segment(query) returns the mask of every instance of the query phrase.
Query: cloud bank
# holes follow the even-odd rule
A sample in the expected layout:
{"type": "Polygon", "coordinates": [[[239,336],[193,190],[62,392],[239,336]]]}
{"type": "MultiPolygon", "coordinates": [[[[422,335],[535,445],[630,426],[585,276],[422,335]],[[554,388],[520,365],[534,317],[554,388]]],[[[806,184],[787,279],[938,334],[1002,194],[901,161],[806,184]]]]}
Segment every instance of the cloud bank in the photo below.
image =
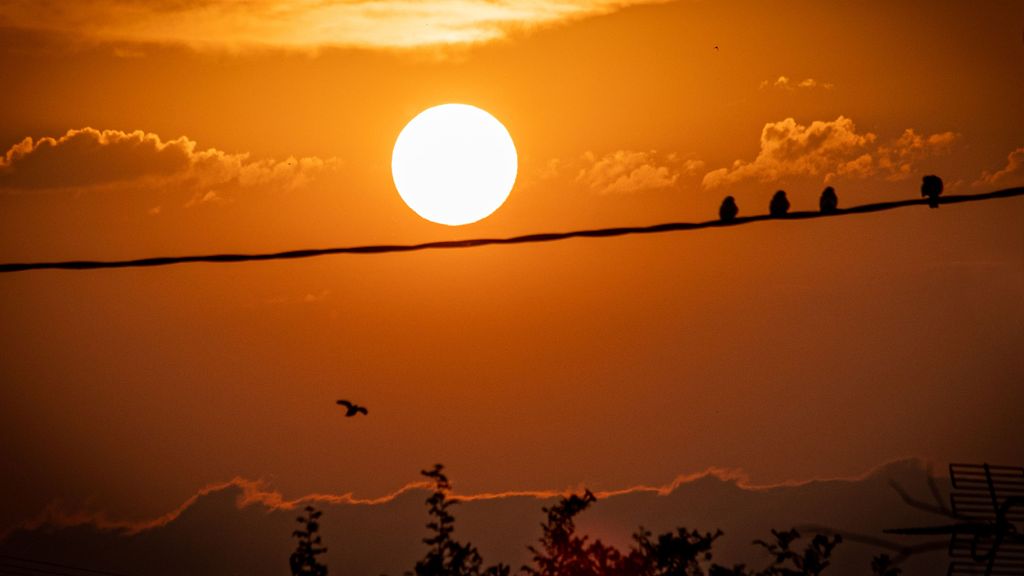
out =
{"type": "Polygon", "coordinates": [[[936,155],[948,153],[959,136],[951,131],[924,136],[908,128],[896,139],[881,145],[876,134],[869,132],[859,132],[851,118],[840,116],[830,121],[816,121],[804,126],[792,118],[765,124],[761,132],[759,153],[753,161],[736,160],[731,167],[716,169],[705,174],[702,183],[705,188],[712,189],[752,179],[764,182],[776,181],[788,177],[821,177],[825,183],[840,177],[861,178],[880,176],[890,180],[901,180],[911,177],[917,162],[936,155]]]}
{"type": "MultiPolygon", "coordinates": [[[[646,152],[642,151],[618,150],[598,158],[590,151],[583,156],[584,166],[577,174],[576,181],[585,184],[589,189],[602,194],[624,194],[668,188],[675,184],[680,174],[675,166],[676,160],[674,154],[663,158],[655,151],[646,152]]],[[[685,164],[684,169],[691,165],[685,164]]]]}
{"type": "Polygon", "coordinates": [[[781,75],[774,80],[763,80],[758,87],[762,89],[772,88],[793,91],[799,89],[816,89],[831,90],[834,88],[834,84],[817,80],[813,78],[806,78],[799,81],[795,81],[784,75],[781,75]]]}
{"type": "MultiPolygon", "coordinates": [[[[14,532],[0,541],[0,553],[133,574],[279,574],[286,571],[296,508],[311,502],[324,511],[320,530],[329,551],[324,558],[332,570],[349,574],[400,574],[425,553],[426,485],[416,483],[376,500],[359,500],[347,495],[311,495],[291,501],[260,483],[238,480],[205,488],[176,510],[160,518],[138,524],[114,523],[88,515],[51,517],[46,522],[14,532]]],[[[716,560],[725,564],[744,562],[753,566],[765,565],[767,557],[750,541],[769,536],[769,529],[815,524],[881,537],[884,528],[935,524],[943,520],[906,505],[888,483],[893,480],[920,500],[928,500],[926,467],[918,460],[892,463],[855,479],[817,481],[768,487],[749,487],[736,472],[711,471],[678,479],[664,487],[641,487],[598,494],[599,503],[578,518],[579,531],[618,546],[627,545],[631,533],[641,525],[659,534],[678,526],[704,530],[724,529],[725,535],[715,547],[716,560]]],[[[530,561],[526,547],[540,536],[541,509],[566,492],[544,491],[458,496],[463,502],[454,509],[458,539],[476,543],[487,562],[503,561],[515,567],[530,561]]],[[[866,573],[871,556],[885,550],[848,541],[838,549],[830,573],[841,576],[866,573]]],[[[905,567],[908,574],[942,573],[948,561],[944,550],[914,559],[905,567]]],[[[920,543],[920,539],[903,539],[903,543],[920,543]]]]}
{"type": "Polygon", "coordinates": [[[322,159],[315,157],[251,160],[247,154],[234,154],[214,149],[199,150],[196,142],[185,137],[165,141],[158,135],[141,131],[98,130],[90,127],[68,131],[61,137],[26,138],[6,151],[0,158],[0,191],[28,191],[52,189],[103,189],[130,186],[173,186],[197,189],[189,205],[224,201],[212,187],[231,186],[247,187],[269,185],[287,189],[299,188],[324,170],[333,169],[339,162],[335,159],[322,159]]]}
{"type": "Polygon", "coordinates": [[[16,27],[70,33],[101,41],[183,44],[198,48],[238,48],[272,47],[303,49],[326,47],[399,48],[484,42],[503,38],[511,31],[608,13],[636,4],[650,3],[664,0],[443,0],[428,2],[412,0],[347,0],[331,2],[311,2],[307,0],[208,0],[137,2],[118,0],[84,0],[73,2],[58,0],[15,0],[0,4],[0,20],[16,27]]]}
{"type": "Polygon", "coordinates": [[[983,171],[978,180],[974,182],[974,186],[980,186],[999,185],[1015,181],[1020,181],[1024,180],[1024,147],[1020,147],[1008,153],[1006,165],[1002,169],[992,172],[987,170],[983,171]]]}

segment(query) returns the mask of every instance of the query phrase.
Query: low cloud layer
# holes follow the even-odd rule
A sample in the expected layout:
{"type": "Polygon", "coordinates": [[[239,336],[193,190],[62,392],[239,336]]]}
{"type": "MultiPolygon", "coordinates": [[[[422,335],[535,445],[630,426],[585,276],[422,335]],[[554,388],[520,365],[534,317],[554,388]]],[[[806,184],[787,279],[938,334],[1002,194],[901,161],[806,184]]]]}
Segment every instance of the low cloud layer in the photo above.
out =
{"type": "MultiPolygon", "coordinates": [[[[879,146],[875,154],[878,168],[874,173],[880,173],[890,180],[900,180],[912,177],[915,163],[932,156],[943,155],[949,153],[958,136],[954,132],[948,132],[938,133],[927,136],[918,134],[912,129],[907,128],[892,144],[879,146]]],[[[872,175],[869,170],[866,175],[872,175]]]]}
{"type": "MultiPolygon", "coordinates": [[[[1,554],[134,574],[279,574],[287,570],[287,558],[294,546],[295,508],[311,503],[324,511],[320,530],[329,552],[322,558],[334,572],[349,574],[401,574],[425,553],[426,485],[416,483],[376,500],[357,500],[348,495],[313,495],[290,501],[262,484],[238,479],[202,490],[174,512],[140,524],[119,523],[88,515],[54,516],[32,528],[15,531],[0,541],[1,554]]],[[[597,494],[599,501],[577,519],[579,531],[623,548],[632,534],[641,525],[659,534],[679,526],[704,530],[722,529],[726,535],[714,546],[715,560],[726,565],[741,562],[760,567],[769,560],[764,551],[750,544],[753,539],[770,537],[770,529],[815,524],[889,540],[882,529],[935,524],[944,520],[905,504],[889,483],[893,480],[919,500],[930,500],[927,471],[920,461],[895,462],[856,479],[818,481],[769,487],[750,487],[734,472],[713,471],[682,478],[665,487],[641,487],[597,494]]],[[[540,537],[541,508],[553,504],[560,492],[522,492],[458,496],[463,503],[452,510],[456,517],[456,538],[477,544],[487,563],[501,561],[517,567],[530,561],[526,547],[540,537]]],[[[841,576],[866,573],[872,554],[893,551],[849,541],[838,548],[830,573],[841,576]]],[[[942,573],[948,561],[944,549],[912,559],[905,567],[908,574],[942,573]]],[[[901,545],[922,543],[920,538],[903,537],[901,545]]]]}
{"type": "Polygon", "coordinates": [[[924,136],[908,128],[897,138],[881,144],[875,133],[859,132],[851,118],[840,116],[830,121],[815,121],[805,126],[790,118],[766,124],[762,130],[759,155],[752,161],[736,160],[731,167],[710,171],[703,177],[703,186],[709,190],[749,180],[768,182],[790,177],[820,177],[826,183],[841,177],[855,178],[882,177],[891,180],[902,180],[912,176],[916,163],[930,157],[948,153],[958,136],[951,131],[924,136]]]}
{"type": "Polygon", "coordinates": [[[817,80],[813,78],[806,78],[802,80],[794,80],[782,74],[774,80],[763,80],[758,87],[763,90],[771,88],[792,91],[800,89],[808,90],[812,89],[833,90],[834,84],[817,80]]]}
{"type": "Polygon", "coordinates": [[[641,151],[619,150],[599,157],[588,151],[583,158],[584,165],[577,174],[576,181],[585,185],[591,190],[601,194],[626,194],[672,187],[679,178],[681,171],[687,172],[704,167],[702,162],[691,160],[680,164],[674,154],[661,155],[654,151],[645,152],[641,151]]]}
{"type": "Polygon", "coordinates": [[[658,0],[447,0],[429,2],[406,0],[350,0],[334,2],[310,2],[302,0],[192,0],[187,2],[167,0],[143,3],[118,0],[86,0],[71,2],[56,0],[16,0],[0,4],[0,21],[17,27],[63,32],[103,41],[183,44],[199,48],[229,48],[277,47],[307,49],[331,46],[378,48],[408,48],[422,46],[483,42],[503,38],[510,31],[612,12],[634,4],[650,3],[658,0]]]}
{"type": "Polygon", "coordinates": [[[69,131],[61,137],[27,138],[8,149],[0,158],[0,191],[30,191],[52,189],[91,189],[130,186],[171,186],[196,190],[188,205],[223,202],[224,198],[213,188],[224,186],[245,187],[271,185],[285,189],[300,187],[323,170],[334,168],[338,160],[313,157],[300,158],[251,160],[247,154],[233,154],[214,149],[199,150],[196,142],[184,137],[165,141],[158,135],[141,131],[130,132],[85,128],[69,131]]]}
{"type": "Polygon", "coordinates": [[[974,183],[975,187],[1005,185],[1013,183],[1024,182],[1024,147],[1019,147],[1008,154],[1005,166],[999,170],[993,171],[983,171],[979,178],[974,183]]]}

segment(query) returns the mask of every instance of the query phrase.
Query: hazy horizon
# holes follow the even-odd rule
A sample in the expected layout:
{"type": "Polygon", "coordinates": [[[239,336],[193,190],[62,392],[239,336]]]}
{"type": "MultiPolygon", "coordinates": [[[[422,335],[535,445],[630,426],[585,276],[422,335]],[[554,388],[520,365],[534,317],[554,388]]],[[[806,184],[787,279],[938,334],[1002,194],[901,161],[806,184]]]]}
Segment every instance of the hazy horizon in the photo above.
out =
{"type": "MultiPolygon", "coordinates": [[[[0,41],[5,81],[0,96],[0,263],[129,259],[171,255],[257,253],[337,246],[398,245],[752,217],[788,206],[789,214],[831,210],[825,187],[832,187],[839,207],[920,200],[920,205],[832,218],[777,218],[683,232],[275,261],[99,270],[35,270],[0,274],[0,459],[11,472],[0,479],[0,534],[45,515],[132,521],[160,518],[208,487],[237,478],[258,481],[287,500],[338,492],[377,499],[418,480],[417,471],[438,461],[448,466],[460,494],[495,494],[588,487],[597,493],[662,484],[708,469],[741,470],[755,485],[772,486],[823,478],[853,478],[899,459],[1024,465],[1024,297],[1024,197],[943,204],[941,200],[1024,187],[1024,49],[1021,2],[872,1],[868,3],[536,0],[340,1],[256,0],[26,2],[0,0],[0,41]],[[495,118],[512,139],[497,164],[516,174],[510,195],[493,213],[467,226],[436,225],[409,208],[396,188],[392,163],[398,134],[421,112],[444,103],[470,104],[495,118]],[[929,174],[944,183],[938,200],[921,196],[929,174]],[[339,398],[367,407],[369,413],[346,417],[339,398]]],[[[491,184],[472,144],[441,169],[428,162],[412,181],[460,210],[491,184]]],[[[449,119],[431,134],[445,137],[465,127],[449,119]]]]}

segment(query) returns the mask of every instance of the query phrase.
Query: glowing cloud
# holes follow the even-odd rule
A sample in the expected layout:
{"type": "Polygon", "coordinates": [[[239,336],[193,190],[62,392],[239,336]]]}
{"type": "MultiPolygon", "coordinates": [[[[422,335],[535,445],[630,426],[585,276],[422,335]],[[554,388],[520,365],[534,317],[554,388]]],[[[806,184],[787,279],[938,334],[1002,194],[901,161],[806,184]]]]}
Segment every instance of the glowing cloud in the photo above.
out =
{"type": "MultiPolygon", "coordinates": [[[[675,157],[671,154],[664,161],[659,160],[655,151],[647,152],[639,151],[619,150],[598,158],[591,151],[584,155],[585,167],[579,171],[576,180],[585,184],[591,189],[602,194],[632,193],[641,191],[667,188],[675,185],[680,173],[670,165],[675,162],[675,157]]],[[[683,168],[687,168],[692,164],[688,164],[683,168]]]]}
{"type": "Polygon", "coordinates": [[[447,0],[424,2],[410,0],[384,0],[324,2],[304,0],[205,0],[141,3],[112,0],[87,0],[71,3],[54,0],[16,1],[0,4],[0,20],[17,27],[69,33],[103,41],[183,44],[199,48],[225,48],[278,47],[304,49],[324,47],[404,48],[484,42],[504,38],[509,31],[608,13],[634,4],[651,3],[659,0],[447,0]]]}
{"type": "Polygon", "coordinates": [[[1024,181],[1024,147],[1020,147],[1008,153],[1006,166],[997,171],[993,172],[987,170],[983,171],[981,175],[977,181],[972,184],[975,186],[984,186],[1008,183],[1012,181],[1024,181]]]}
{"type": "Polygon", "coordinates": [[[164,141],[159,135],[140,131],[99,130],[88,127],[69,131],[60,137],[26,138],[6,151],[0,158],[0,190],[17,191],[48,189],[83,189],[144,183],[153,185],[173,183],[186,188],[204,188],[191,202],[190,206],[224,200],[205,187],[232,184],[243,187],[271,184],[288,189],[301,186],[317,173],[338,163],[337,159],[301,158],[250,160],[248,154],[233,154],[214,149],[199,150],[196,142],[184,137],[164,141]]]}
{"type": "Polygon", "coordinates": [[[833,90],[834,84],[817,80],[813,78],[806,78],[800,81],[795,81],[784,75],[781,75],[773,81],[769,80],[763,80],[759,86],[760,89],[775,88],[790,91],[797,89],[812,89],[819,88],[825,90],[833,90]]]}
{"type": "Polygon", "coordinates": [[[938,133],[926,136],[918,134],[912,129],[907,129],[897,138],[886,144],[878,144],[876,134],[869,132],[859,133],[851,118],[840,116],[830,121],[815,121],[803,126],[791,118],[766,124],[762,130],[759,153],[753,161],[736,160],[730,168],[721,168],[708,172],[703,179],[703,186],[708,189],[729,185],[749,179],[755,179],[766,182],[797,176],[822,177],[826,183],[838,177],[865,178],[878,175],[890,180],[902,180],[911,176],[915,168],[915,163],[929,157],[948,153],[959,137],[955,132],[938,133]]]}

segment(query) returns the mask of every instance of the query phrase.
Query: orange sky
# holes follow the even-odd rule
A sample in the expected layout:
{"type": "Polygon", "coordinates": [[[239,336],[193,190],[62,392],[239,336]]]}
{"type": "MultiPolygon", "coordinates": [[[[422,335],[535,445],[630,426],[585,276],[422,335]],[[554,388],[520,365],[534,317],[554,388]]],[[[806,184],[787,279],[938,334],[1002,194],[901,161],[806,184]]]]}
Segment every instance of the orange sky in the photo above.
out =
{"type": "MultiPolygon", "coordinates": [[[[759,483],[856,474],[896,457],[1022,463],[1024,388],[1024,201],[1015,199],[802,222],[773,222],[701,232],[434,253],[331,257],[305,261],[87,272],[31,272],[0,276],[0,459],[19,472],[3,479],[0,530],[51,506],[135,519],[166,513],[204,485],[237,477],[264,480],[291,498],[311,492],[391,493],[436,460],[456,471],[461,492],[657,484],[712,466],[741,468],[759,483]],[[348,396],[370,406],[370,418],[342,422],[332,402],[348,396]]],[[[1024,48],[1020,2],[897,1],[862,3],[484,1],[400,2],[313,4],[286,0],[169,2],[0,0],[0,262],[133,257],[433,240],[713,218],[723,195],[735,195],[742,214],[763,213],[774,190],[786,188],[795,209],[813,209],[825,183],[836,186],[842,205],[914,197],[923,174],[941,174],[949,194],[977,193],[1024,184],[1024,48]],[[448,101],[484,107],[507,126],[520,153],[519,179],[505,207],[477,224],[453,229],[423,221],[401,203],[390,178],[391,148],[401,127],[420,110],[448,101]]]]}

